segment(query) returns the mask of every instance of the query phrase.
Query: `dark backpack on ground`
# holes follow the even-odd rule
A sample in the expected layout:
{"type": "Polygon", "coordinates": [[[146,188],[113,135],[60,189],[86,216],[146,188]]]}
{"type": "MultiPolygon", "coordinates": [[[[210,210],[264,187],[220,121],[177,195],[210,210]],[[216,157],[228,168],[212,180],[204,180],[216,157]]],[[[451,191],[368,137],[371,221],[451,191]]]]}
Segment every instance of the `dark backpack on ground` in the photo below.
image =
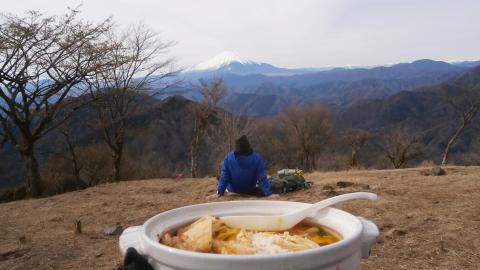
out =
{"type": "Polygon", "coordinates": [[[291,192],[299,190],[303,190],[307,189],[311,187],[313,183],[305,180],[303,176],[303,172],[300,170],[293,170],[285,169],[280,171],[276,174],[272,175],[269,180],[271,186],[272,192],[276,194],[283,193],[291,192]]]}

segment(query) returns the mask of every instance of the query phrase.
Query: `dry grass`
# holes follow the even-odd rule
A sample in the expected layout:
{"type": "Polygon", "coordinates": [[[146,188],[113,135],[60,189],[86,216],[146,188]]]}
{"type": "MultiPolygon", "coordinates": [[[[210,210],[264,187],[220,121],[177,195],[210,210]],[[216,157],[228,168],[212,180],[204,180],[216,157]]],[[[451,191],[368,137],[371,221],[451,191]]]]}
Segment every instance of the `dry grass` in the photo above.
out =
{"type": "MultiPolygon", "coordinates": [[[[306,176],[316,183],[311,190],[283,195],[278,199],[308,202],[315,202],[335,193],[342,193],[363,190],[370,190],[379,194],[382,199],[376,203],[360,201],[344,203],[337,207],[374,220],[382,231],[381,242],[374,247],[370,258],[362,263],[362,269],[479,269],[480,262],[480,167],[448,167],[446,176],[425,176],[420,173],[427,168],[396,170],[381,170],[316,173],[306,176]],[[337,181],[349,181],[356,184],[346,188],[336,187],[337,181]],[[323,189],[327,185],[333,187],[334,191],[323,189]]],[[[119,224],[125,227],[140,224],[153,215],[169,209],[186,205],[205,202],[204,197],[215,190],[215,179],[160,179],[124,182],[117,184],[107,184],[84,190],[42,199],[37,199],[0,204],[0,269],[114,269],[122,261],[117,246],[119,237],[103,235],[103,229],[119,224]],[[83,234],[74,234],[74,220],[81,220],[83,234]]],[[[228,196],[224,200],[238,199],[238,197],[228,196]]]]}

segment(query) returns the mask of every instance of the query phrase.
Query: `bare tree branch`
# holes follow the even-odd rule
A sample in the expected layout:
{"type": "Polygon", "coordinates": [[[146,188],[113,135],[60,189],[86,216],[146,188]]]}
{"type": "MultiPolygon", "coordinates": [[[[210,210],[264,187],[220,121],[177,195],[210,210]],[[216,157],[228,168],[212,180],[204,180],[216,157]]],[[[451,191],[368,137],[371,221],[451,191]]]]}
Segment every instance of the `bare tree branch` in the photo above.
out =
{"type": "Polygon", "coordinates": [[[450,87],[443,92],[443,98],[447,104],[451,106],[456,114],[460,123],[456,130],[448,142],[445,148],[442,159],[442,165],[447,165],[449,156],[450,150],[456,141],[461,135],[466,128],[470,125],[472,121],[478,113],[480,109],[480,87],[465,87],[461,85],[457,84],[453,84],[448,86],[450,87]]]}
{"type": "Polygon", "coordinates": [[[384,154],[385,159],[392,163],[394,168],[401,168],[407,165],[407,163],[413,160],[419,156],[423,154],[423,147],[417,134],[413,134],[405,129],[399,126],[394,127],[389,129],[389,131],[383,135],[383,136],[377,144],[377,146],[384,154]]]}
{"type": "Polygon", "coordinates": [[[45,16],[37,12],[29,12],[23,17],[4,14],[0,15],[0,122],[2,129],[3,137],[14,145],[24,159],[27,170],[26,183],[27,191],[30,196],[37,196],[42,194],[43,190],[34,151],[37,141],[57,127],[71,115],[65,101],[67,98],[81,94],[79,90],[85,89],[84,82],[104,65],[99,56],[103,55],[105,51],[104,36],[111,26],[110,19],[98,24],[94,24],[77,19],[78,11],[72,10],[63,17],[51,16],[45,16]]]}
{"type": "Polygon", "coordinates": [[[216,78],[209,82],[201,80],[200,82],[201,86],[201,90],[200,92],[203,98],[203,101],[199,103],[192,103],[189,109],[193,116],[194,120],[194,127],[193,134],[190,145],[190,169],[191,177],[198,177],[198,165],[200,150],[200,144],[209,126],[209,119],[215,110],[226,95],[227,91],[222,79],[216,78]]]}
{"type": "Polygon", "coordinates": [[[329,110],[319,105],[309,105],[303,106],[299,105],[295,105],[288,108],[280,114],[279,118],[285,132],[293,145],[296,145],[302,167],[308,171],[316,169],[316,159],[318,155],[329,142],[331,138],[332,126],[331,114],[329,110]]]}
{"type": "Polygon", "coordinates": [[[175,75],[178,71],[174,69],[172,58],[159,59],[174,43],[160,41],[159,36],[141,24],[135,27],[131,27],[119,34],[113,31],[109,31],[108,43],[109,51],[103,56],[109,64],[109,68],[103,69],[91,78],[89,92],[97,113],[97,118],[94,127],[101,131],[105,142],[111,151],[113,160],[113,180],[118,181],[121,177],[121,163],[125,141],[125,135],[128,129],[127,119],[139,110],[150,97],[150,89],[153,84],[159,84],[165,79],[175,75]]]}
{"type": "Polygon", "coordinates": [[[345,130],[341,136],[343,141],[348,145],[351,151],[351,153],[349,165],[350,167],[354,168],[358,167],[358,156],[359,152],[370,138],[371,138],[371,134],[368,131],[360,129],[350,128],[352,129],[349,129],[345,130]]]}

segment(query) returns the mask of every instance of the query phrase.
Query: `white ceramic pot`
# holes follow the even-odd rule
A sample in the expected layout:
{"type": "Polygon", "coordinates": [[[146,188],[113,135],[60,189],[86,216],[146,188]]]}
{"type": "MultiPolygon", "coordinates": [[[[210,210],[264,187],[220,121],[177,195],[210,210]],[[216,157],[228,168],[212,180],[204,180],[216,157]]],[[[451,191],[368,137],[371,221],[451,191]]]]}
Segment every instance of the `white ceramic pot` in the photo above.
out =
{"type": "Polygon", "coordinates": [[[146,256],[153,267],[157,270],[246,270],[314,270],[348,270],[359,269],[360,260],[369,256],[371,246],[375,245],[379,232],[377,226],[370,221],[352,215],[344,211],[332,208],[323,209],[309,219],[314,222],[330,227],[342,235],[343,239],[336,243],[310,250],[270,255],[231,255],[211,254],[188,251],[172,248],[158,243],[158,234],[186,224],[206,215],[216,216],[250,214],[279,214],[299,209],[310,205],[304,203],[281,201],[235,201],[200,204],[170,210],[157,215],[149,219],[141,226],[128,227],[120,237],[119,245],[121,251],[124,255],[128,247],[134,247],[140,253],[146,256]]]}

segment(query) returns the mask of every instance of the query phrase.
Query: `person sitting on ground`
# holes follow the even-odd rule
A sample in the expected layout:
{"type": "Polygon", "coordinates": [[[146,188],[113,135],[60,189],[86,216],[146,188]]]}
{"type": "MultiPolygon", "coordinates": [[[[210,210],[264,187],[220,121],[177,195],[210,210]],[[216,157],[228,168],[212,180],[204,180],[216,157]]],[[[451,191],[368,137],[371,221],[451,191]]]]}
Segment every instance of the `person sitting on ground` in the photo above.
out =
{"type": "Polygon", "coordinates": [[[246,136],[241,136],[236,142],[236,150],[228,153],[223,161],[217,188],[217,193],[207,197],[207,199],[215,199],[225,194],[225,191],[247,195],[266,196],[271,196],[272,194],[270,185],[265,172],[264,162],[260,155],[253,151],[246,136]]]}

